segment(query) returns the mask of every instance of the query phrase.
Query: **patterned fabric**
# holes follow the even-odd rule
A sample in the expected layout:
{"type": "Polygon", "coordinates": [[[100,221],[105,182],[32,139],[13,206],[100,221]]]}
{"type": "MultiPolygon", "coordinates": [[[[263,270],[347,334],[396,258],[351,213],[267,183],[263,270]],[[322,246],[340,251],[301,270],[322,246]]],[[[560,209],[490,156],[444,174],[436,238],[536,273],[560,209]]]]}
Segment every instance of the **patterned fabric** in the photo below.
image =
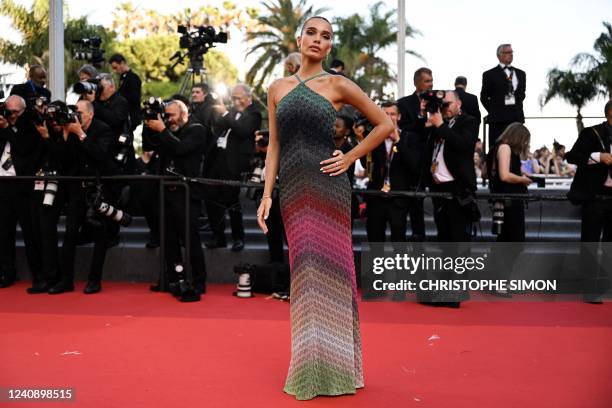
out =
{"type": "Polygon", "coordinates": [[[301,400],[311,399],[318,395],[354,394],[357,388],[363,387],[362,356],[350,219],[351,187],[346,174],[332,177],[320,171],[320,162],[330,157],[335,149],[333,138],[336,111],[328,100],[311,89],[298,78],[299,84],[279,102],[276,110],[280,144],[280,167],[279,172],[280,204],[288,242],[291,273],[291,298],[290,309],[291,321],[292,355],[284,391],[301,400]]]}

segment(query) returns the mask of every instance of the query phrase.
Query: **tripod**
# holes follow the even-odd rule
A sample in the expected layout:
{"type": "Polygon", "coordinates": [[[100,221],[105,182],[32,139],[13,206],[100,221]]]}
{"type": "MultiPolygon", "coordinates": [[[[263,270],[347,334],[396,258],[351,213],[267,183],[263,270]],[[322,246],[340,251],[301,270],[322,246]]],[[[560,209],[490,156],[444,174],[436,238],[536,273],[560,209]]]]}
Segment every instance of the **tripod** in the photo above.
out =
{"type": "Polygon", "coordinates": [[[172,69],[178,65],[184,63],[185,58],[189,58],[189,66],[184,76],[179,89],[179,94],[183,96],[189,85],[189,90],[197,83],[206,83],[208,78],[207,75],[207,71],[204,62],[203,56],[207,50],[203,52],[194,50],[191,50],[183,55],[178,50],[170,60],[177,59],[177,61],[169,68],[172,69]]]}

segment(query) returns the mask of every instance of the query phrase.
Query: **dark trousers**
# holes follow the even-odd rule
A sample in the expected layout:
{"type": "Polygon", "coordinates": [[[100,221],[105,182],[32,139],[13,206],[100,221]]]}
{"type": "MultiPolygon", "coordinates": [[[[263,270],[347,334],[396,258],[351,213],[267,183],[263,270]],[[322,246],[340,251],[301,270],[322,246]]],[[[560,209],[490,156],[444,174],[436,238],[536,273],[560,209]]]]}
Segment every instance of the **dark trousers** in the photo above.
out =
{"type": "Polygon", "coordinates": [[[494,123],[489,123],[488,128],[488,143],[486,147],[489,152],[495,144],[498,138],[503,132],[506,128],[511,122],[498,122],[494,123]]]}
{"type": "MultiPolygon", "coordinates": [[[[61,279],[65,281],[74,281],[74,268],[76,249],[79,238],[79,231],[86,221],[86,216],[88,208],[85,196],[85,191],[80,182],[68,183],[60,195],[66,206],[66,229],[60,257],[61,279]]],[[[108,239],[108,235],[117,230],[115,225],[110,224],[115,222],[99,215],[95,215],[96,219],[103,225],[99,227],[92,227],[92,232],[94,244],[93,254],[91,260],[88,280],[101,280],[107,249],[108,239]]]]}
{"type": "Polygon", "coordinates": [[[170,282],[176,281],[177,277],[174,273],[174,265],[178,263],[183,263],[183,258],[181,252],[181,242],[184,246],[185,236],[185,227],[186,217],[189,217],[190,263],[195,285],[203,285],[206,281],[206,270],[204,254],[198,229],[197,221],[201,210],[201,201],[190,198],[190,203],[189,214],[185,214],[185,195],[181,188],[173,190],[171,186],[165,193],[165,230],[164,239],[166,251],[166,263],[170,282]]]}
{"type": "Polygon", "coordinates": [[[52,205],[43,205],[44,192],[34,192],[33,197],[33,232],[40,237],[40,244],[42,263],[41,273],[37,276],[33,276],[33,281],[43,284],[57,282],[60,273],[59,266],[58,235],[58,230],[57,226],[61,208],[59,196],[64,185],[60,183],[54,200],[52,205]]]}
{"type": "Polygon", "coordinates": [[[34,183],[33,181],[18,182],[1,180],[0,185],[0,273],[7,281],[14,281],[17,276],[15,261],[16,255],[16,227],[19,222],[24,241],[28,267],[32,276],[41,276],[42,263],[40,255],[40,237],[34,233],[32,222],[33,207],[32,194],[34,183]]]}
{"type": "Polygon", "coordinates": [[[243,223],[243,216],[239,197],[240,191],[240,187],[212,186],[209,190],[207,195],[206,204],[209,222],[215,239],[225,243],[225,213],[229,213],[232,236],[233,241],[240,240],[244,240],[245,233],[243,223]]]}
{"type": "Polygon", "coordinates": [[[417,197],[408,199],[409,203],[408,212],[409,213],[412,236],[415,240],[423,240],[425,236],[425,228],[424,205],[424,198],[415,198],[417,197]]]}
{"type": "Polygon", "coordinates": [[[270,262],[284,263],[284,250],[285,232],[280,209],[280,203],[277,195],[273,200],[269,215],[266,224],[268,227],[268,233],[266,236],[267,239],[270,257],[270,262]]]}
{"type": "MultiPolygon", "coordinates": [[[[434,219],[437,229],[437,238],[439,242],[467,242],[471,241],[471,226],[470,213],[466,207],[460,205],[456,198],[449,199],[443,198],[433,198],[434,214],[434,219]]],[[[435,192],[457,193],[455,182],[448,182],[446,183],[436,184],[432,185],[431,190],[435,192]]]]}
{"type": "Polygon", "coordinates": [[[150,240],[153,242],[160,240],[159,211],[159,182],[155,181],[137,181],[132,183],[131,188],[136,202],[136,206],[140,208],[149,228],[150,240]]]}
{"type": "Polygon", "coordinates": [[[581,270],[584,281],[583,284],[583,291],[585,300],[596,300],[610,288],[610,276],[606,271],[609,267],[603,268],[597,258],[595,243],[602,242],[612,242],[612,189],[606,188],[604,194],[610,196],[610,199],[598,201],[590,201],[583,204],[582,211],[581,240],[583,244],[581,247],[581,270]]]}
{"type": "Polygon", "coordinates": [[[512,200],[509,205],[504,206],[504,222],[501,234],[498,235],[497,242],[525,242],[525,211],[524,202],[519,200],[512,200]]]}
{"type": "Polygon", "coordinates": [[[395,202],[395,198],[373,197],[367,200],[367,218],[366,225],[367,237],[369,242],[385,242],[387,224],[389,224],[391,229],[391,238],[392,242],[406,242],[407,216],[408,208],[398,206],[395,202]]]}

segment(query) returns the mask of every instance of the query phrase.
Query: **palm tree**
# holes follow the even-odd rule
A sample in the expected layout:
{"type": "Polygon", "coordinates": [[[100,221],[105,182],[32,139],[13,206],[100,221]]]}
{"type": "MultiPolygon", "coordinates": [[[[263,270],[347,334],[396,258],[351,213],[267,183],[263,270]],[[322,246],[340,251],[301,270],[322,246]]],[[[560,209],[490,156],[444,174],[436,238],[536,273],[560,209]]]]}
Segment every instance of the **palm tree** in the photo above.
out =
{"type": "Polygon", "coordinates": [[[247,41],[257,42],[249,50],[246,55],[261,53],[246,75],[246,81],[251,84],[257,89],[261,88],[276,67],[292,52],[297,51],[296,35],[298,30],[308,17],[323,13],[327,8],[314,9],[307,4],[308,0],[271,0],[262,2],[263,7],[267,10],[268,14],[257,18],[261,28],[247,34],[247,41]]]}
{"type": "Polygon", "coordinates": [[[577,67],[585,66],[587,70],[592,73],[598,86],[601,87],[601,94],[612,97],[612,25],[608,22],[603,22],[605,30],[596,40],[593,47],[597,54],[593,55],[588,53],[581,53],[575,56],[571,63],[577,67]]]}
{"type": "MultiPolygon", "coordinates": [[[[333,56],[342,60],[345,64],[345,72],[350,77],[371,97],[378,100],[386,98],[382,89],[387,85],[395,80],[395,76],[389,65],[380,55],[382,51],[396,42],[397,34],[396,10],[392,10],[382,13],[383,2],[379,1],[370,7],[369,17],[367,21],[357,14],[344,18],[337,18],[333,21],[335,26],[334,37],[336,43],[332,52],[333,56]]],[[[406,35],[409,39],[420,33],[408,24],[406,30],[406,35]]],[[[412,50],[407,50],[406,53],[422,58],[419,54],[412,50]]]]}
{"type": "Polygon", "coordinates": [[[540,99],[540,104],[542,107],[552,99],[558,97],[566,101],[577,109],[577,115],[576,120],[578,132],[580,132],[585,128],[582,119],[581,110],[587,102],[597,96],[599,90],[593,72],[579,73],[574,73],[570,71],[563,71],[555,68],[550,70],[547,76],[548,85],[547,89],[540,99]]]}

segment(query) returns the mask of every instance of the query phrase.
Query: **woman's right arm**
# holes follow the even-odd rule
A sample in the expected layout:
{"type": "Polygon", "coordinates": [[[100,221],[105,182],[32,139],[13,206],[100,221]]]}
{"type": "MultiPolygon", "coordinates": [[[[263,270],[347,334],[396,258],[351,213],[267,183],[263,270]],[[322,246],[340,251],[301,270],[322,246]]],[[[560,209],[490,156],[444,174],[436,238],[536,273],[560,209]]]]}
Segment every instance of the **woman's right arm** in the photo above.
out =
{"type": "Polygon", "coordinates": [[[268,230],[265,221],[268,217],[272,202],[272,193],[275,185],[279,167],[280,150],[276,119],[276,94],[278,87],[278,81],[274,81],[270,86],[268,90],[267,102],[269,118],[269,141],[267,149],[265,164],[264,189],[262,200],[257,213],[258,224],[265,234],[268,230]]]}
{"type": "Polygon", "coordinates": [[[511,151],[510,146],[504,143],[500,145],[497,151],[498,169],[500,180],[503,182],[513,184],[525,184],[527,185],[531,183],[531,179],[525,176],[520,176],[513,173],[510,170],[511,151]]]}

